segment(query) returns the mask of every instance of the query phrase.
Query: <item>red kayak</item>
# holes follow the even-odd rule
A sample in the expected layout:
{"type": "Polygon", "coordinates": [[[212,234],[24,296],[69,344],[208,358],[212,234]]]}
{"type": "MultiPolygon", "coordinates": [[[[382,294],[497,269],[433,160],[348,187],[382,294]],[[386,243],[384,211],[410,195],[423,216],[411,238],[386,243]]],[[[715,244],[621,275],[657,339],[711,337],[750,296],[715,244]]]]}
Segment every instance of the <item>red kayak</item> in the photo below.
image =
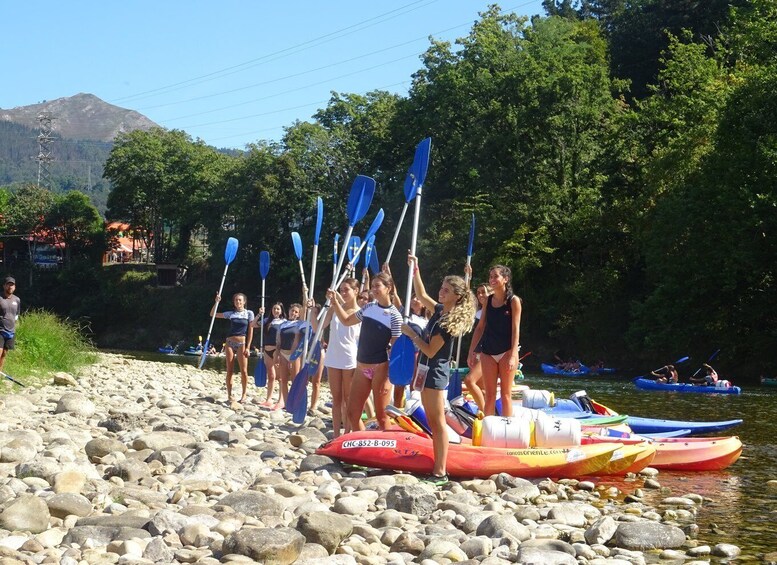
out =
{"type": "MultiPolygon", "coordinates": [[[[622,447],[621,443],[605,443],[563,448],[532,448],[520,449],[472,446],[467,444],[450,444],[447,463],[448,475],[457,478],[486,478],[492,475],[504,472],[516,477],[531,478],[574,478],[587,475],[594,475],[609,464],[615,451],[622,447]]],[[[404,431],[385,431],[369,430],[346,434],[323,445],[316,452],[351,464],[427,475],[433,471],[433,446],[430,438],[404,431]]]]}

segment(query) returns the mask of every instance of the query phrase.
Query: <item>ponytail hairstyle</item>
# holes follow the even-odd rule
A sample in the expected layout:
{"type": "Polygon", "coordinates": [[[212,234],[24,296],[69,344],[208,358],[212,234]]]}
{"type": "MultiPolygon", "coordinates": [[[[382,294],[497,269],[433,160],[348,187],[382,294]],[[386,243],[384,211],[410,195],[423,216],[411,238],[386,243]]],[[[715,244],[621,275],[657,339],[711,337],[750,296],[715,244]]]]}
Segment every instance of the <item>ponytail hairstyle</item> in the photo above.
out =
{"type": "Polygon", "coordinates": [[[384,272],[380,272],[371,279],[371,283],[377,281],[379,281],[385,285],[389,290],[389,295],[390,303],[394,304],[394,300],[396,292],[394,281],[390,275],[384,272]]]}
{"type": "Polygon", "coordinates": [[[452,275],[444,278],[443,283],[448,284],[451,288],[457,297],[457,304],[440,320],[440,326],[453,337],[458,337],[466,333],[472,329],[472,322],[475,312],[475,297],[463,278],[459,276],[452,275]]]}
{"type": "Polygon", "coordinates": [[[512,282],[511,272],[510,268],[503,265],[498,264],[491,267],[488,271],[496,270],[498,274],[507,279],[505,285],[505,303],[509,303],[514,295],[511,282],[512,282]]]}

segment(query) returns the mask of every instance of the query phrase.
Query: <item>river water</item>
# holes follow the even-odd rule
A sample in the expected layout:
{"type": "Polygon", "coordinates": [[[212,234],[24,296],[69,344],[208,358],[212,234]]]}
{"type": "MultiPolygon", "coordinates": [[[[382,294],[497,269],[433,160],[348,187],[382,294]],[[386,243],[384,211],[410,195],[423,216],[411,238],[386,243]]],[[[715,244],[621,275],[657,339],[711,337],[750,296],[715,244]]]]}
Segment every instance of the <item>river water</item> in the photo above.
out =
{"type": "MultiPolygon", "coordinates": [[[[764,563],[764,554],[777,552],[777,486],[767,487],[767,481],[777,478],[777,387],[745,386],[741,395],[717,395],[638,391],[628,377],[616,375],[568,378],[526,373],[525,383],[533,388],[553,390],[558,398],[565,398],[577,390],[586,390],[589,396],[622,414],[681,420],[726,420],[740,418],[745,421],[742,425],[721,435],[738,435],[744,444],[742,456],[733,466],[721,472],[691,473],[660,472],[658,479],[662,486],[671,490],[671,496],[697,492],[707,499],[697,515],[700,532],[698,538],[708,544],[730,543],[742,548],[742,554],[734,563],[764,563]]],[[[199,357],[169,356],[155,353],[121,352],[136,358],[196,365],[199,357]]],[[[207,358],[207,368],[223,371],[225,364],[224,358],[207,358]]],[[[618,484],[626,492],[632,491],[639,483],[618,484]]],[[[257,359],[249,358],[249,382],[257,359]]],[[[614,482],[607,478],[606,484],[614,482]]]]}

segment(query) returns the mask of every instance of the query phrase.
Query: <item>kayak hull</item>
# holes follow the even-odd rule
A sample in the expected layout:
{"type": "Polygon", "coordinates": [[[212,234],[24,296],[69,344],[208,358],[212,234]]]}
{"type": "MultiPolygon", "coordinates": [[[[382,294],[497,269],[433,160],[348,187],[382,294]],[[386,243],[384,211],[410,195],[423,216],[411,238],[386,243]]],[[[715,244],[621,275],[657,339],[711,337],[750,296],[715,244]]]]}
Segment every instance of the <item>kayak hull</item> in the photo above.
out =
{"type": "Polygon", "coordinates": [[[705,394],[741,394],[741,388],[737,386],[723,387],[700,385],[696,385],[688,383],[677,383],[673,384],[667,383],[660,383],[650,379],[639,377],[633,380],[637,388],[641,390],[660,391],[705,394]]]}
{"type": "Polygon", "coordinates": [[[567,371],[560,369],[553,365],[542,363],[541,365],[541,369],[544,374],[569,377],[583,377],[593,375],[588,367],[582,365],[579,371],[567,371]]]}
{"type": "Polygon", "coordinates": [[[739,425],[744,421],[741,419],[737,419],[722,421],[711,421],[707,422],[670,420],[629,416],[625,423],[631,428],[634,433],[641,434],[647,434],[664,433],[682,430],[690,430],[690,434],[697,434],[718,433],[739,425]]]}
{"type": "MultiPolygon", "coordinates": [[[[743,445],[737,436],[729,437],[701,438],[669,438],[650,442],[656,449],[655,455],[650,466],[661,470],[684,471],[718,471],[726,468],[733,464],[740,457],[743,445]]],[[[615,440],[625,445],[640,445],[645,439],[640,437],[616,438],[595,435],[585,437],[582,443],[587,444],[606,443],[615,440]]]]}
{"type": "MultiPolygon", "coordinates": [[[[529,478],[572,478],[595,474],[610,463],[613,453],[622,446],[616,443],[564,448],[539,448],[517,449],[473,446],[465,444],[449,444],[447,471],[450,476],[456,478],[487,478],[492,475],[504,472],[516,477],[529,478]]],[[[346,434],[329,442],[318,449],[316,453],[331,457],[347,463],[376,468],[423,474],[432,473],[434,464],[432,439],[402,431],[381,431],[369,430],[346,434]]]]}

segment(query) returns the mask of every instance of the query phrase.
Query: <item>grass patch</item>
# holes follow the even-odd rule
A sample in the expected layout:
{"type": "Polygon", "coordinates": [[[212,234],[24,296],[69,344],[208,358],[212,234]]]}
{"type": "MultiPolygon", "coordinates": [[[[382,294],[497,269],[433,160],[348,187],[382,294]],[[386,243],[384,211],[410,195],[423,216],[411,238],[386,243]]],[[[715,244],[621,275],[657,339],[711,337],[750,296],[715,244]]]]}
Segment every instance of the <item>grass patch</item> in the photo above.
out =
{"type": "Polygon", "coordinates": [[[83,328],[73,321],[60,318],[54,314],[43,310],[30,310],[20,316],[16,331],[16,348],[8,352],[4,371],[26,384],[30,384],[48,378],[51,373],[62,371],[74,374],[79,367],[95,362],[97,357],[95,349],[84,336],[83,328]]]}

